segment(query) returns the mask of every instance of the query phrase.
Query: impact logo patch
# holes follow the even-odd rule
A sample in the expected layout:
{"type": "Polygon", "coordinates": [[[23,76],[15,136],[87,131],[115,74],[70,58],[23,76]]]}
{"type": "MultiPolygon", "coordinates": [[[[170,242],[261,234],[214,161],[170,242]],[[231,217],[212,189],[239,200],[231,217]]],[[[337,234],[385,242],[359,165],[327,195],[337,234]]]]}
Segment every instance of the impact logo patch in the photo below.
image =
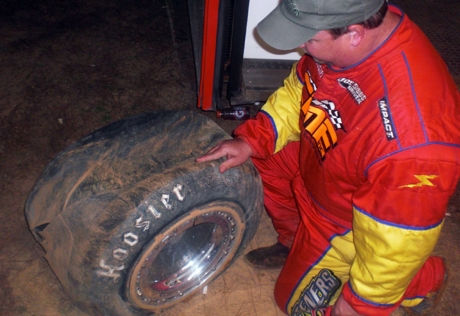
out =
{"type": "Polygon", "coordinates": [[[308,285],[302,292],[298,300],[294,305],[292,309],[292,315],[301,316],[314,316],[318,315],[318,311],[322,315],[321,309],[326,308],[334,295],[341,285],[341,281],[333,273],[333,272],[327,269],[322,269],[318,275],[313,278],[308,285]]]}
{"type": "Polygon", "coordinates": [[[349,79],[345,78],[339,78],[337,82],[341,85],[340,86],[348,90],[359,106],[364,100],[366,100],[366,96],[360,88],[357,83],[349,79]]]}
{"type": "Polygon", "coordinates": [[[378,103],[383,125],[385,132],[387,140],[390,141],[396,138],[394,125],[392,120],[387,102],[385,98],[382,98],[378,103]]]}

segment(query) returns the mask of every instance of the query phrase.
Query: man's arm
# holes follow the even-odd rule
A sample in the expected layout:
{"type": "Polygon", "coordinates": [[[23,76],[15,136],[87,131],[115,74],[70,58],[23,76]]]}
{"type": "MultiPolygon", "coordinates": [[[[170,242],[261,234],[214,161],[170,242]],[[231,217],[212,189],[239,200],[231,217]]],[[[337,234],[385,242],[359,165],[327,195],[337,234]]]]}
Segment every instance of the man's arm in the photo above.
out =
{"type": "Polygon", "coordinates": [[[279,150],[286,145],[289,141],[298,140],[300,132],[298,124],[300,109],[301,94],[303,84],[298,80],[297,71],[297,63],[292,68],[290,74],[284,81],[284,85],[272,94],[255,118],[249,119],[236,128],[234,132],[236,139],[224,141],[218,144],[205,155],[195,160],[201,162],[215,160],[222,157],[227,157],[226,161],[222,163],[219,169],[222,173],[231,168],[239,165],[245,162],[252,156],[259,158],[267,158],[275,152],[279,150]]]}

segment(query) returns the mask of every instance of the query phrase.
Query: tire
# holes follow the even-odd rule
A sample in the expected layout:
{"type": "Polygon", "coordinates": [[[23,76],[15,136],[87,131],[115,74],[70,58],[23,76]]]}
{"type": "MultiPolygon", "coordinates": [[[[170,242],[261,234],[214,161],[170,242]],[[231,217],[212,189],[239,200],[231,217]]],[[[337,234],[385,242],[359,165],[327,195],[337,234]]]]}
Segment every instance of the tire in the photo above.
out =
{"type": "Polygon", "coordinates": [[[25,212],[30,231],[45,250],[45,257],[65,291],[78,308],[91,315],[143,315],[161,312],[191,297],[228,267],[247,246],[255,234],[263,209],[263,195],[260,177],[250,161],[223,174],[218,171],[219,161],[197,164],[195,158],[201,156],[219,141],[231,138],[210,119],[190,111],[165,111],[140,115],[111,124],[89,135],[61,152],[46,168],[27,199],[25,212]]]}

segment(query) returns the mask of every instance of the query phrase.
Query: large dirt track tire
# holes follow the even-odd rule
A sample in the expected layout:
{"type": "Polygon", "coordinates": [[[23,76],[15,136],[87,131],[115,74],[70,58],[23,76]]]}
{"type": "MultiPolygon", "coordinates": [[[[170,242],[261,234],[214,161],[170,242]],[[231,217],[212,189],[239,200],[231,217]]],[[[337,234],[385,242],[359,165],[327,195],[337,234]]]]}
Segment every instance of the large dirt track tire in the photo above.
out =
{"type": "Polygon", "coordinates": [[[26,216],[31,232],[46,252],[45,258],[71,300],[82,310],[91,315],[141,315],[154,314],[170,308],[193,295],[224,271],[249,243],[255,234],[263,208],[262,185],[257,171],[250,161],[223,174],[218,171],[219,161],[197,164],[194,159],[204,154],[219,141],[230,137],[210,119],[190,111],[165,111],[145,114],[111,124],[91,134],[60,153],[47,167],[30,194],[26,204],[26,216]]]}

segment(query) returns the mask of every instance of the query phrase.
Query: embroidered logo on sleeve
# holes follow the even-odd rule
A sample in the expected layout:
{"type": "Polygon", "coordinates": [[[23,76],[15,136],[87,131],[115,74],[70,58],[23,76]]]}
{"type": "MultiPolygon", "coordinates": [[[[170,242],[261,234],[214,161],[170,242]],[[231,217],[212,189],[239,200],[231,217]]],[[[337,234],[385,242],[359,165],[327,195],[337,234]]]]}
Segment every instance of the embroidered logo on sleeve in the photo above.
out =
{"type": "Polygon", "coordinates": [[[387,140],[390,141],[396,138],[394,125],[392,119],[389,108],[387,103],[386,98],[382,98],[378,103],[379,108],[387,140]]]}
{"type": "Polygon", "coordinates": [[[331,270],[322,269],[317,276],[313,277],[309,284],[307,286],[302,292],[299,298],[292,308],[291,315],[316,315],[315,311],[319,310],[328,306],[330,300],[336,292],[341,287],[341,280],[335,276],[331,270]]]}
{"type": "Polygon", "coordinates": [[[426,186],[436,186],[430,180],[439,177],[436,175],[415,175],[413,176],[419,180],[419,182],[418,183],[408,184],[400,186],[399,188],[412,188],[426,186]]]}

